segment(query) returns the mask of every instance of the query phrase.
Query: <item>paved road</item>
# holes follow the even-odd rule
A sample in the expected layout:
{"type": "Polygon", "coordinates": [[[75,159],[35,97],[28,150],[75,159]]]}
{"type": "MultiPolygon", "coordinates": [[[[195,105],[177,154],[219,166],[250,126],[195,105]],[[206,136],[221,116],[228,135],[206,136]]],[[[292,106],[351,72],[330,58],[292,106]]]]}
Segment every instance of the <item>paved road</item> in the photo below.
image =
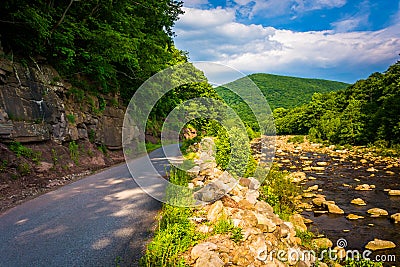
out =
{"type": "MultiPolygon", "coordinates": [[[[151,226],[155,223],[154,217],[162,205],[142,191],[133,180],[125,164],[121,164],[63,187],[55,191],[45,194],[11,209],[0,215],[0,266],[115,266],[116,259],[121,259],[121,266],[136,266],[143,250],[145,241],[149,238],[151,226]]],[[[150,153],[150,157],[154,159],[160,172],[164,172],[166,161],[163,153],[160,149],[150,153]]],[[[130,168],[141,167],[143,158],[139,158],[129,163],[130,168]]]]}

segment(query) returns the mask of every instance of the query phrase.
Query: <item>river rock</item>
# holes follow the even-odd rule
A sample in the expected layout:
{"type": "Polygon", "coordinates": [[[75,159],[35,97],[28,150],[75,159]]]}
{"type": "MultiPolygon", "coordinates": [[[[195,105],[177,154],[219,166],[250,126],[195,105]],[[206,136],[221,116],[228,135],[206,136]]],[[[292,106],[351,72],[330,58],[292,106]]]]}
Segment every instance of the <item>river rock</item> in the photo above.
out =
{"type": "Polygon", "coordinates": [[[365,248],[373,251],[378,250],[391,249],[396,247],[396,246],[393,242],[384,240],[376,239],[376,238],[372,241],[368,242],[368,243],[365,247],[365,248]]]}
{"type": "Polygon", "coordinates": [[[216,222],[222,215],[222,214],[224,207],[222,203],[223,202],[219,200],[212,204],[209,210],[208,209],[207,218],[210,222],[216,222]]]}
{"type": "Polygon", "coordinates": [[[298,183],[306,179],[306,174],[303,172],[294,172],[289,174],[289,178],[292,182],[297,183],[298,183]]]}
{"type": "Polygon", "coordinates": [[[307,231],[307,226],[305,225],[303,217],[299,214],[295,214],[289,217],[289,222],[291,222],[295,228],[296,229],[304,232],[307,231]]]}
{"type": "Polygon", "coordinates": [[[199,174],[200,170],[200,167],[199,166],[195,166],[191,168],[192,169],[187,170],[187,172],[191,177],[195,177],[199,174]]]}
{"type": "Polygon", "coordinates": [[[323,206],[327,208],[329,213],[334,214],[344,214],[344,211],[338,206],[333,202],[335,201],[325,201],[324,203],[323,201],[323,206]]]}
{"type": "Polygon", "coordinates": [[[256,203],[255,208],[258,211],[262,213],[265,213],[270,215],[273,214],[273,209],[269,204],[264,201],[260,201],[256,203]]]}
{"type": "Polygon", "coordinates": [[[304,223],[307,224],[312,224],[313,222],[313,220],[306,218],[304,218],[304,223]]]}
{"type": "Polygon", "coordinates": [[[301,195],[305,198],[312,198],[316,196],[316,194],[314,193],[306,192],[301,195]]]}
{"type": "Polygon", "coordinates": [[[367,211],[367,213],[371,214],[371,217],[375,217],[384,216],[388,215],[388,212],[386,210],[378,208],[372,208],[367,211]]]}
{"type": "Polygon", "coordinates": [[[303,192],[307,192],[316,191],[318,190],[318,185],[314,185],[309,187],[303,192]]]}
{"type": "Polygon", "coordinates": [[[248,190],[246,194],[245,198],[248,202],[252,204],[256,204],[258,200],[257,199],[259,196],[259,191],[257,190],[248,190]]]}
{"type": "MultiPolygon", "coordinates": [[[[256,227],[258,223],[258,218],[257,218],[255,213],[249,210],[244,210],[242,214],[242,221],[240,222],[240,226],[243,227],[256,227]]],[[[271,226],[272,228],[272,225],[271,226]]]]}
{"type": "Polygon", "coordinates": [[[316,238],[318,239],[313,239],[312,242],[313,246],[314,246],[321,249],[326,249],[332,247],[333,245],[332,241],[327,238],[316,238]]]}
{"type": "Polygon", "coordinates": [[[195,267],[220,267],[224,266],[224,262],[223,260],[219,258],[219,256],[216,252],[210,251],[203,254],[198,258],[196,262],[195,267]]]}
{"type": "Polygon", "coordinates": [[[219,247],[215,244],[210,242],[203,242],[205,243],[201,243],[193,247],[191,251],[191,258],[194,260],[198,259],[200,256],[208,252],[219,249],[217,248],[219,247]]]}
{"type": "Polygon", "coordinates": [[[370,185],[366,184],[361,184],[363,185],[358,185],[355,189],[355,190],[362,191],[367,191],[372,190],[372,187],[370,185]]]}
{"type": "Polygon", "coordinates": [[[350,220],[355,220],[362,219],[365,217],[353,214],[349,214],[349,215],[345,217],[350,220]]]}
{"type": "Polygon", "coordinates": [[[400,213],[396,213],[396,214],[391,215],[391,219],[395,222],[393,223],[399,223],[400,221],[400,213]]]}
{"type": "Polygon", "coordinates": [[[366,205],[365,201],[360,198],[355,198],[357,199],[353,199],[351,202],[351,204],[362,206],[365,206],[366,205]]]}
{"type": "Polygon", "coordinates": [[[336,251],[336,255],[337,255],[339,259],[344,259],[346,256],[346,250],[344,248],[337,246],[332,250],[336,251]]]}
{"type": "Polygon", "coordinates": [[[357,185],[355,189],[355,190],[360,191],[367,191],[372,190],[370,186],[368,185],[370,184],[360,184],[362,185],[357,185]]]}
{"type": "Polygon", "coordinates": [[[249,177],[248,179],[250,180],[249,189],[254,190],[255,190],[259,189],[260,185],[261,185],[259,181],[253,177],[249,177]]]}
{"type": "Polygon", "coordinates": [[[257,219],[258,226],[256,226],[264,232],[272,233],[273,232],[276,230],[277,226],[273,221],[264,215],[259,213],[256,213],[255,215],[257,219]]]}
{"type": "Polygon", "coordinates": [[[316,197],[318,198],[314,198],[312,201],[315,206],[321,207],[322,205],[326,200],[327,199],[320,197],[316,197]]]}
{"type": "Polygon", "coordinates": [[[240,178],[239,183],[241,186],[248,187],[250,186],[251,180],[247,178],[240,178]]]}
{"type": "Polygon", "coordinates": [[[300,209],[307,209],[305,210],[310,209],[314,206],[312,204],[308,203],[300,202],[302,203],[299,203],[296,207],[300,209]]]}
{"type": "Polygon", "coordinates": [[[390,196],[400,196],[400,190],[389,190],[388,193],[390,196]]]}

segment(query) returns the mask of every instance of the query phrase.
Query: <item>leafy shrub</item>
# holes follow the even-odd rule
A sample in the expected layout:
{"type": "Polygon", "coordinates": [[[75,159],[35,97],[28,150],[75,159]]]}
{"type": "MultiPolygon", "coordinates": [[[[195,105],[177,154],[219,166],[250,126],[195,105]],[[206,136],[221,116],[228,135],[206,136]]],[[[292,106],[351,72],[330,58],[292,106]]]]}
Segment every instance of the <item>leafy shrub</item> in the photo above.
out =
{"type": "Polygon", "coordinates": [[[288,143],[292,143],[297,144],[304,143],[304,140],[305,136],[303,135],[298,135],[291,137],[288,139],[288,143]]]}
{"type": "Polygon", "coordinates": [[[265,201],[273,207],[275,213],[279,214],[282,219],[288,220],[289,216],[293,214],[296,208],[293,202],[294,197],[298,196],[300,193],[300,189],[293,183],[291,181],[287,173],[278,170],[277,166],[273,166],[267,176],[259,190],[260,192],[260,199],[265,201]]]}
{"type": "Polygon", "coordinates": [[[52,150],[51,148],[52,160],[54,165],[57,165],[59,158],[58,160],[58,155],[56,150],[53,148],[52,150]]]}
{"type": "Polygon", "coordinates": [[[79,145],[74,142],[76,141],[72,141],[69,144],[69,148],[71,160],[72,159],[76,165],[77,164],[79,163],[79,145]]]}
{"type": "Polygon", "coordinates": [[[11,151],[12,151],[17,155],[15,156],[20,157],[22,156],[26,158],[30,159],[36,163],[37,165],[39,162],[41,157],[41,153],[40,152],[36,152],[29,148],[24,146],[19,142],[12,142],[9,147],[11,151]]]}
{"type": "Polygon", "coordinates": [[[250,145],[248,143],[248,136],[240,131],[240,129],[233,127],[229,129],[229,132],[220,126],[215,143],[216,147],[216,163],[223,169],[225,169],[235,176],[239,176],[248,177],[254,173],[255,167],[257,164],[254,159],[251,155],[250,145]],[[232,147],[231,140],[235,141],[236,150],[232,152],[232,147]],[[232,167],[228,169],[229,165],[232,167]]]}
{"type": "Polygon", "coordinates": [[[107,147],[103,144],[102,144],[98,146],[97,147],[99,151],[100,151],[105,155],[109,154],[108,153],[107,147]]]}
{"type": "Polygon", "coordinates": [[[31,168],[29,164],[25,162],[20,164],[19,164],[17,168],[17,171],[22,175],[20,176],[25,176],[31,173],[31,168]]]}

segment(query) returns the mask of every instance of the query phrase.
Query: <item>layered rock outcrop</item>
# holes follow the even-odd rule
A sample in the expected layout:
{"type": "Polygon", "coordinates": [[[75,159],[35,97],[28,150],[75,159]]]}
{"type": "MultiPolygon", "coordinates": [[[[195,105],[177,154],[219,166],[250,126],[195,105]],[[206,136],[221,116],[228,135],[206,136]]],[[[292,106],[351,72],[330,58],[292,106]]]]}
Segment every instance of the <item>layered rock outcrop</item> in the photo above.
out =
{"type": "Polygon", "coordinates": [[[107,96],[103,95],[95,96],[86,93],[84,88],[73,88],[71,84],[62,80],[56,70],[39,59],[30,59],[29,63],[17,63],[11,56],[5,55],[0,49],[0,142],[18,141],[22,143],[52,140],[59,143],[82,139],[89,139],[93,142],[106,145],[110,149],[121,149],[121,135],[124,111],[118,104],[119,100],[117,95],[107,96]]]}

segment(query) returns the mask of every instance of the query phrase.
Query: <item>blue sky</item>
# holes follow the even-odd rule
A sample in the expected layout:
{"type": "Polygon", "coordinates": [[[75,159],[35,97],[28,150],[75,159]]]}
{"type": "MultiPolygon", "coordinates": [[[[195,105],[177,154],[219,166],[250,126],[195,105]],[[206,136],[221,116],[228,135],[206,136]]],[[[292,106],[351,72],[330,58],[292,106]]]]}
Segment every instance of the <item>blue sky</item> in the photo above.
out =
{"type": "Polygon", "coordinates": [[[400,0],[380,0],[376,1],[360,0],[221,0],[185,0],[184,5],[185,13],[175,25],[175,43],[178,48],[189,52],[189,56],[192,61],[211,61],[221,63],[237,69],[247,74],[262,72],[287,75],[337,80],[352,83],[359,79],[367,78],[372,72],[381,72],[400,59],[400,0]]]}

